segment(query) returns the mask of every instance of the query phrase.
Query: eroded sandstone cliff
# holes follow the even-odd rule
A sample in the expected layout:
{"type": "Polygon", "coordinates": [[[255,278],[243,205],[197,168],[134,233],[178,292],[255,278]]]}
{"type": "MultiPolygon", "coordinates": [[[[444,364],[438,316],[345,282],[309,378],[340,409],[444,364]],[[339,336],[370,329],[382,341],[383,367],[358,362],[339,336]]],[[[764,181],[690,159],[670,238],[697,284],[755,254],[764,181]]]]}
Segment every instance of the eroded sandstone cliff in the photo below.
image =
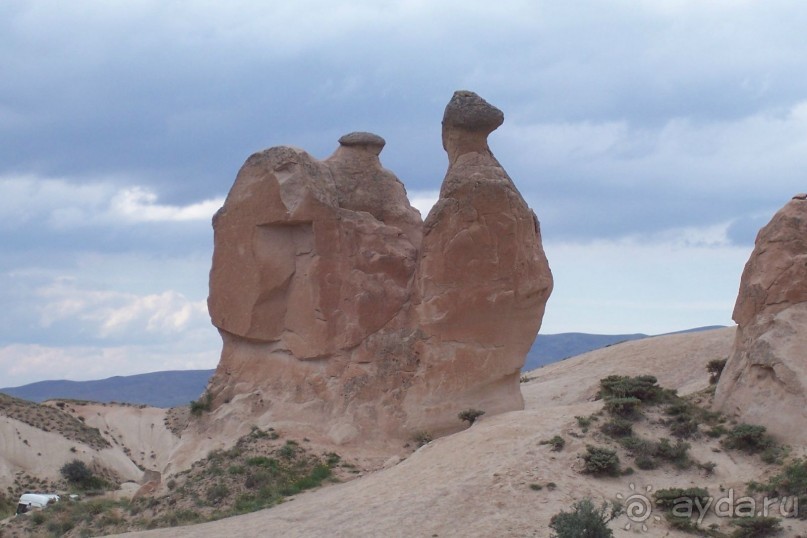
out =
{"type": "Polygon", "coordinates": [[[783,441],[802,444],[807,442],[807,195],[797,195],[779,211],[758,234],[753,251],[742,274],[739,292],[733,315],[738,327],[733,349],[716,389],[715,407],[745,422],[762,425],[783,441]]]}
{"type": "Polygon", "coordinates": [[[442,139],[450,161],[438,201],[424,223],[409,202],[403,184],[378,161],[385,140],[369,132],[344,135],[336,152],[323,162],[296,148],[276,147],[252,155],[243,166],[223,206],[214,218],[215,244],[210,280],[209,311],[224,340],[221,361],[208,389],[215,407],[232,406],[263,422],[294,421],[315,425],[338,444],[372,436],[402,437],[424,429],[436,433],[459,428],[457,412],[473,406],[491,413],[523,408],[518,379],[526,354],[538,331],[553,281],[542,247],[538,220],[487,146],[487,135],[503,123],[503,113],[471,92],[456,92],[445,111],[442,139]]]}

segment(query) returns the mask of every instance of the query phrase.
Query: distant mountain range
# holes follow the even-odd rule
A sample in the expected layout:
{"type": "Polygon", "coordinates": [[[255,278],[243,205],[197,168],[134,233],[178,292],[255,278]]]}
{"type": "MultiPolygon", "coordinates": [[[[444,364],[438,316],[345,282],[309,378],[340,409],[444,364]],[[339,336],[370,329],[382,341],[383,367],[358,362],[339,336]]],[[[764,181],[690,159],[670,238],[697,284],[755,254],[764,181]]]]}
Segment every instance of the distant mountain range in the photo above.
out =
{"type": "MultiPolygon", "coordinates": [[[[184,370],[155,372],[128,376],[117,376],[101,380],[83,381],[56,380],[38,382],[14,388],[1,388],[0,392],[16,397],[38,402],[56,398],[139,404],[165,408],[184,405],[197,398],[202,394],[214,370],[184,370]]],[[[645,334],[604,335],[581,333],[561,333],[552,335],[539,335],[527,356],[523,370],[528,371],[560,360],[621,342],[646,338],[645,334]]],[[[720,328],[720,326],[709,326],[679,332],[693,332],[720,328]]]]}
{"type": "Polygon", "coordinates": [[[526,358],[525,364],[522,370],[527,371],[570,357],[625,341],[641,339],[649,336],[644,334],[603,335],[582,333],[559,333],[561,334],[547,335],[539,334],[526,358]]]}
{"type": "Polygon", "coordinates": [[[83,381],[55,380],[38,382],[14,388],[2,388],[0,392],[16,397],[38,402],[56,398],[139,404],[144,404],[156,407],[172,407],[186,404],[200,396],[214,370],[184,370],[182,371],[165,371],[125,376],[117,376],[101,380],[83,381]]]}

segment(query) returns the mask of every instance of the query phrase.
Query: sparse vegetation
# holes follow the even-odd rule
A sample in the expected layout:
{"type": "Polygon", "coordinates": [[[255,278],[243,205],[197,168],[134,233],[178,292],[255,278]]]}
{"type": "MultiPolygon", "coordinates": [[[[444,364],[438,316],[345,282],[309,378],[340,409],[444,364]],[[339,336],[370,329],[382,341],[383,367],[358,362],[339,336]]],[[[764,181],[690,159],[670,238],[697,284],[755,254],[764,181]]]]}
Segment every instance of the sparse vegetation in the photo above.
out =
{"type": "Polygon", "coordinates": [[[607,448],[588,445],[586,447],[586,453],[582,455],[584,466],[583,472],[597,476],[616,476],[620,474],[620,461],[615,451],[607,448]]]}
{"type": "Polygon", "coordinates": [[[629,397],[622,397],[606,398],[604,406],[606,411],[615,416],[638,418],[639,414],[639,408],[643,401],[633,396],[629,397]]]}
{"type": "Polygon", "coordinates": [[[473,425],[478,418],[485,414],[485,411],[479,410],[472,408],[470,408],[463,411],[458,414],[458,418],[461,420],[469,423],[469,426],[473,425]]]}
{"type": "Polygon", "coordinates": [[[680,440],[672,444],[668,438],[662,438],[657,441],[651,441],[635,436],[631,436],[620,439],[620,443],[633,455],[637,467],[643,470],[655,469],[663,462],[671,463],[678,468],[688,468],[692,463],[688,454],[689,444],[680,440]]]}
{"type": "Polygon", "coordinates": [[[613,532],[608,527],[608,523],[617,517],[623,512],[620,504],[604,502],[598,509],[590,499],[584,499],[573,504],[571,512],[560,512],[552,517],[549,526],[554,532],[553,537],[558,538],[608,538],[613,536],[613,532]]]}
{"type": "MultiPolygon", "coordinates": [[[[66,411],[66,401],[54,402],[53,406],[45,404],[39,404],[16,398],[0,393],[0,416],[6,416],[42,430],[56,432],[71,441],[83,444],[96,449],[102,449],[111,446],[98,429],[89,427],[66,411]],[[56,406],[61,403],[61,407],[56,406]]],[[[24,439],[24,444],[31,445],[24,439]]]]}
{"type": "Polygon", "coordinates": [[[739,527],[731,534],[732,538],[762,538],[779,534],[782,530],[780,519],[774,517],[760,516],[750,516],[752,517],[739,518],[732,521],[732,525],[739,527]]]}
{"type": "Polygon", "coordinates": [[[190,411],[193,416],[201,416],[202,413],[210,411],[212,406],[212,396],[209,392],[205,392],[198,400],[192,400],[190,403],[190,411]]]}
{"type": "MultiPolygon", "coordinates": [[[[356,467],[342,461],[339,455],[330,452],[317,457],[294,441],[279,442],[272,438],[271,432],[255,429],[244,436],[230,450],[214,450],[205,459],[198,461],[188,470],[171,477],[167,483],[168,490],[164,495],[128,501],[95,500],[75,502],[61,502],[28,518],[16,518],[12,524],[19,535],[49,535],[94,536],[203,522],[269,507],[290,496],[338,478],[333,473],[351,473],[356,467]]],[[[89,466],[79,461],[65,465],[65,480],[84,485],[96,475],[89,466]]],[[[55,489],[48,486],[35,489],[55,489]]]]}
{"type": "Polygon", "coordinates": [[[744,424],[739,424],[728,431],[722,443],[725,448],[740,450],[750,454],[760,454],[762,460],[768,464],[780,463],[786,452],[785,447],[779,446],[773,438],[767,433],[764,426],[744,424]]]}
{"type": "Polygon", "coordinates": [[[710,360],[707,364],[706,369],[710,376],[709,379],[710,384],[715,385],[717,384],[725,367],[727,362],[726,358],[722,359],[716,359],[710,360]]]}
{"type": "Polygon", "coordinates": [[[632,424],[630,421],[620,417],[613,417],[599,428],[604,434],[614,438],[621,438],[631,436],[633,435],[632,424]]]}
{"type": "Polygon", "coordinates": [[[0,519],[4,518],[15,513],[16,507],[16,499],[15,499],[0,492],[0,519]]]}
{"type": "Polygon", "coordinates": [[[718,466],[715,462],[709,461],[710,462],[703,463],[699,463],[697,466],[703,470],[706,476],[710,476],[714,473],[714,469],[718,466]]]}
{"type": "Polygon", "coordinates": [[[579,416],[575,416],[578,425],[584,433],[587,431],[593,419],[589,416],[590,417],[579,416]]]}
{"type": "Polygon", "coordinates": [[[748,484],[748,488],[750,492],[758,491],[763,492],[772,497],[778,497],[782,498],[787,497],[791,497],[791,506],[798,509],[798,513],[792,514],[801,519],[807,519],[807,483],[807,461],[800,459],[787,464],[781,472],[771,477],[767,483],[761,484],[753,482],[748,484]]]}
{"type": "Polygon", "coordinates": [[[550,445],[552,451],[559,452],[564,448],[565,444],[565,439],[559,435],[555,435],[550,439],[546,440],[542,440],[539,444],[544,445],[550,445]]]}
{"type": "Polygon", "coordinates": [[[618,398],[635,398],[645,403],[659,402],[665,398],[668,392],[658,386],[656,377],[649,375],[645,375],[633,377],[616,375],[612,375],[600,380],[600,396],[603,400],[618,398]]]}
{"type": "Polygon", "coordinates": [[[710,437],[714,438],[718,438],[727,433],[728,430],[722,424],[718,424],[706,431],[706,434],[710,437]]]}
{"type": "Polygon", "coordinates": [[[71,485],[83,491],[101,489],[107,486],[106,482],[102,479],[94,475],[91,469],[81,460],[76,459],[67,463],[61,467],[60,472],[67,482],[71,485]]]}
{"type": "Polygon", "coordinates": [[[682,503],[698,503],[702,506],[705,506],[709,496],[708,490],[702,488],[694,487],[692,488],[676,488],[660,489],[653,494],[656,505],[665,510],[670,511],[676,506],[682,503]]]}
{"type": "Polygon", "coordinates": [[[418,431],[413,435],[413,440],[417,447],[423,446],[427,444],[433,440],[431,433],[424,431],[418,431]]]}

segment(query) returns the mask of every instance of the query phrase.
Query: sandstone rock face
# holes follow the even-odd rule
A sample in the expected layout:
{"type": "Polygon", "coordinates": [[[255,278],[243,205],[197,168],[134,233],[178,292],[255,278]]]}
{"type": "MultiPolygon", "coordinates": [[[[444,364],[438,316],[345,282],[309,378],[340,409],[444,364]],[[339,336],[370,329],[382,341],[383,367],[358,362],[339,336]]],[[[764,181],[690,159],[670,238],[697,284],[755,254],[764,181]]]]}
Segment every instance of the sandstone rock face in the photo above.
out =
{"type": "Polygon", "coordinates": [[[423,224],[419,212],[410,206],[403,184],[378,161],[385,140],[369,132],[343,135],[334,154],[322,162],[295,148],[277,147],[252,155],[242,167],[224,204],[214,218],[215,245],[210,279],[209,312],[224,341],[221,362],[208,388],[221,415],[235,402],[265,422],[288,420],[314,424],[338,443],[375,436],[406,436],[422,429],[437,432],[459,428],[458,412],[468,407],[482,408],[489,414],[523,407],[518,381],[524,358],[537,333],[553,281],[542,247],[537,219],[488,148],[486,136],[503,122],[503,113],[471,92],[457,92],[447,107],[443,123],[443,139],[450,163],[438,203],[423,224]]]}
{"type": "Polygon", "coordinates": [[[807,443],[807,296],[807,200],[800,194],[784,206],[758,234],[753,252],[744,269],[733,317],[739,325],[732,353],[718,384],[715,397],[716,409],[736,416],[742,421],[766,426],[770,432],[789,443],[807,443]]]}
{"type": "Polygon", "coordinates": [[[406,415],[430,422],[438,417],[448,420],[456,413],[455,408],[477,407],[492,413],[523,408],[519,385],[520,369],[539,329],[547,300],[553,286],[551,273],[543,251],[538,220],[487,146],[487,136],[503,122],[502,112],[471,92],[457,92],[447,106],[443,120],[443,142],[450,161],[438,201],[426,219],[417,280],[417,320],[429,343],[422,350],[423,366],[416,385],[407,395],[406,415]]]}

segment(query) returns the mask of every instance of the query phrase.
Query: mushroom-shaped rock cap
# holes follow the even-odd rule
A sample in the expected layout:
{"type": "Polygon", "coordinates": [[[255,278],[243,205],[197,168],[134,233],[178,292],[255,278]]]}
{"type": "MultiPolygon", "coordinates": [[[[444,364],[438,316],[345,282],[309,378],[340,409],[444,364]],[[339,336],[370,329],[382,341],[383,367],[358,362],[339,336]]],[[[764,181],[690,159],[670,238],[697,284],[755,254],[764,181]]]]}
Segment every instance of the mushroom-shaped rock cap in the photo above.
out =
{"type": "Polygon", "coordinates": [[[352,132],[341,137],[338,141],[341,146],[369,146],[378,147],[379,149],[384,147],[386,142],[381,136],[367,132],[352,132]]]}
{"type": "Polygon", "coordinates": [[[445,109],[443,120],[443,127],[457,128],[469,131],[481,131],[487,134],[499,127],[504,122],[504,115],[502,111],[490,104],[474,92],[468,91],[456,91],[445,109]]]}

